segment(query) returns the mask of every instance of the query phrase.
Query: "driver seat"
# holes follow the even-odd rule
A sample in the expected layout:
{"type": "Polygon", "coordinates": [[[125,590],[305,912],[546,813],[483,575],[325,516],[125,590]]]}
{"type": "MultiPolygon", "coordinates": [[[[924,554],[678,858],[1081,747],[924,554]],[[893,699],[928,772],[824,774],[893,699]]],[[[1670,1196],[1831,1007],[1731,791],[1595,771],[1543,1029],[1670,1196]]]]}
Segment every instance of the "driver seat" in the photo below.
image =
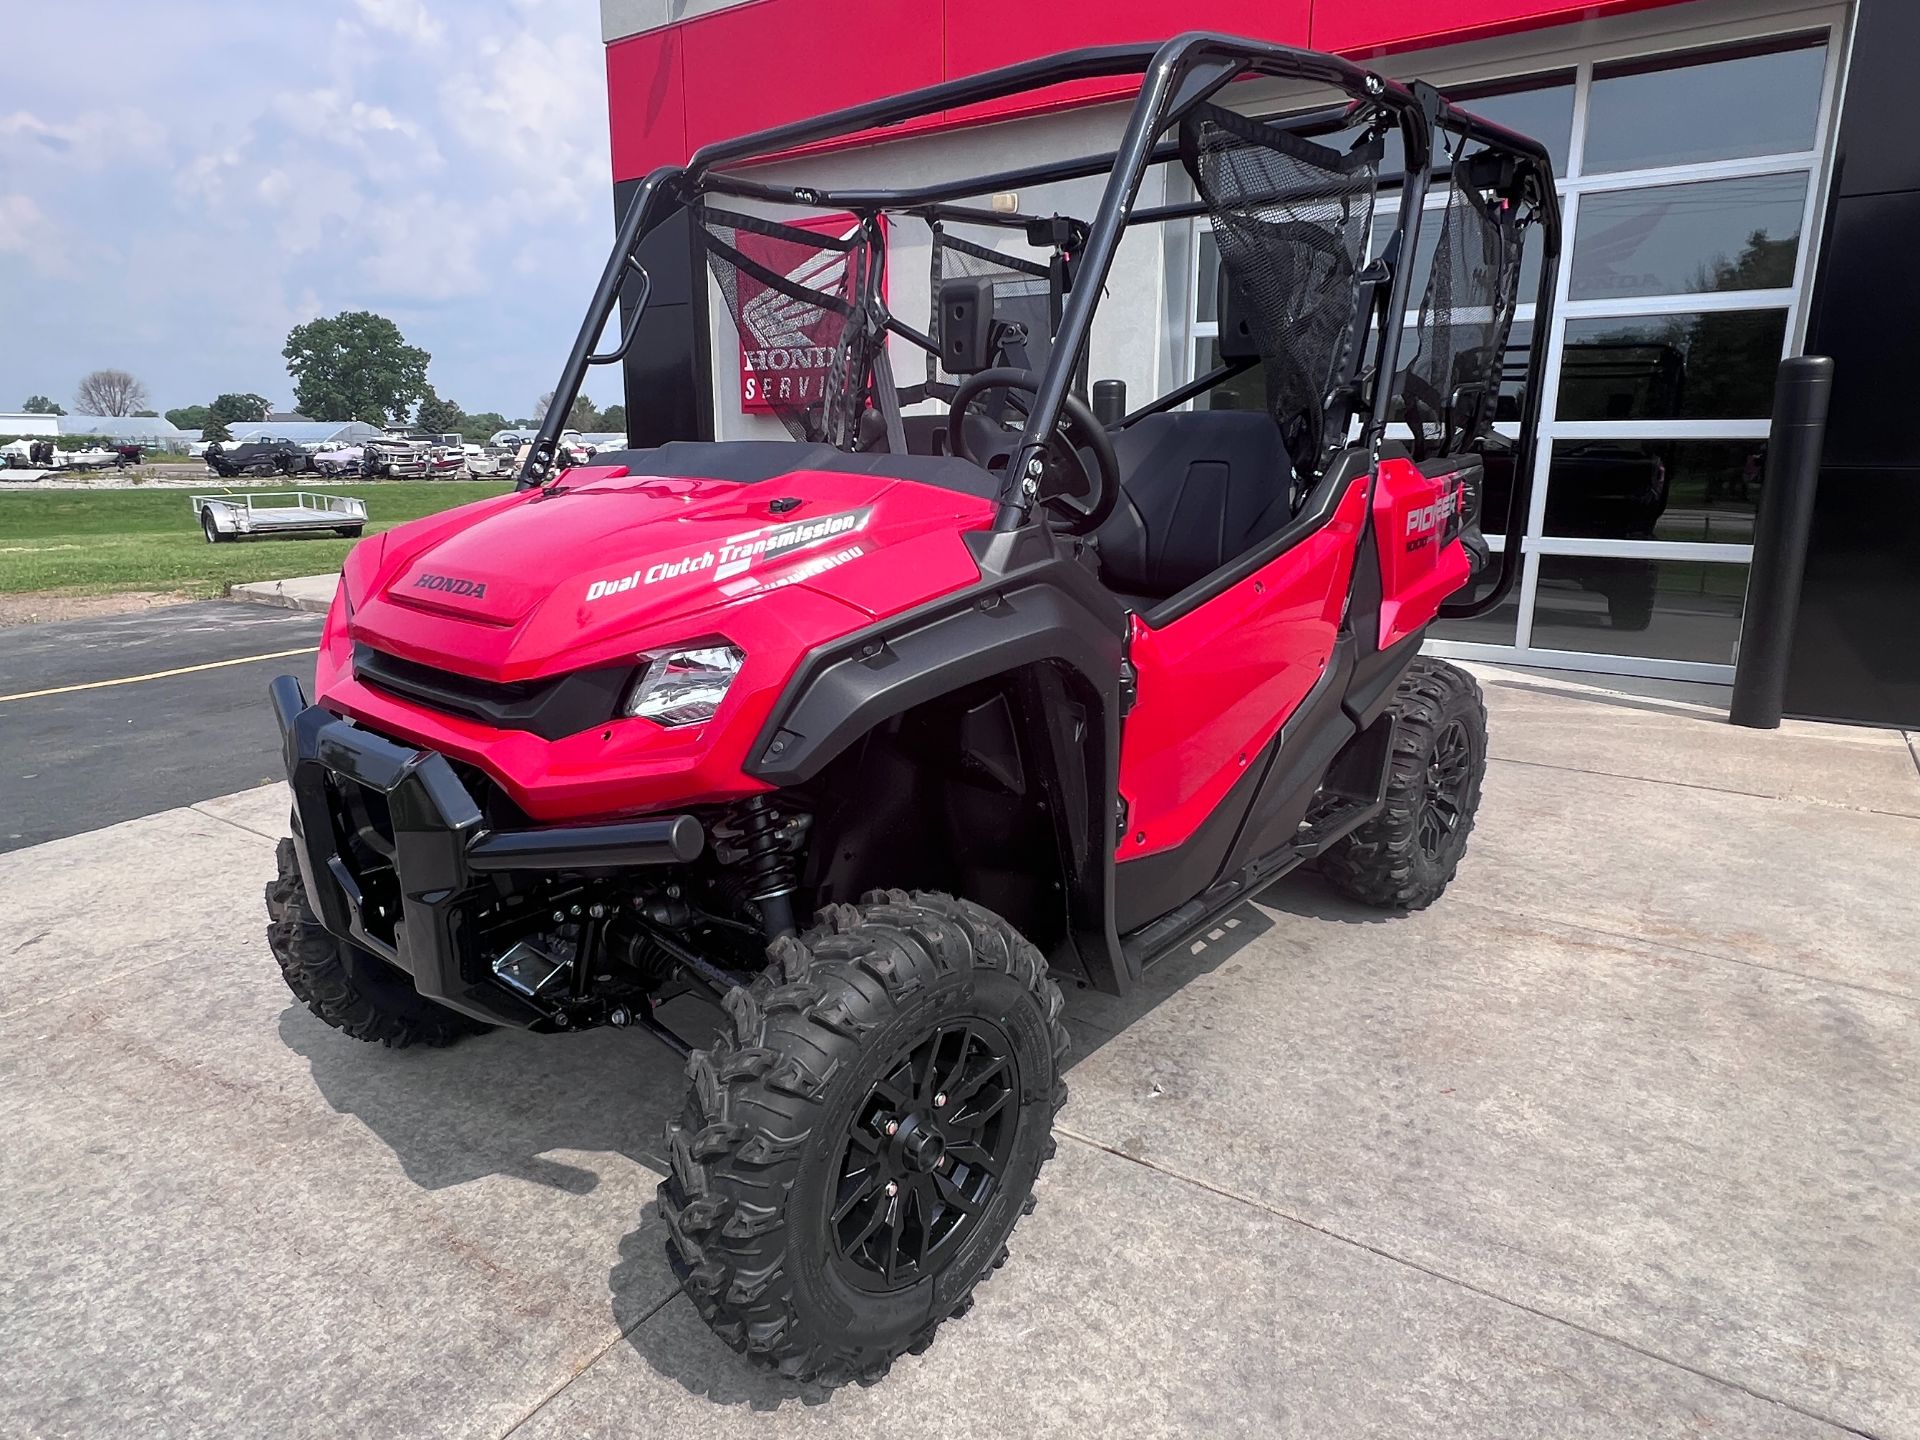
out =
{"type": "Polygon", "coordinates": [[[1215,410],[1147,415],[1113,436],[1121,471],[1121,494],[1113,513],[1094,534],[1102,581],[1125,601],[1154,603],[1166,599],[1211,574],[1288,524],[1292,517],[1292,462],[1275,421],[1264,411],[1215,410]]]}

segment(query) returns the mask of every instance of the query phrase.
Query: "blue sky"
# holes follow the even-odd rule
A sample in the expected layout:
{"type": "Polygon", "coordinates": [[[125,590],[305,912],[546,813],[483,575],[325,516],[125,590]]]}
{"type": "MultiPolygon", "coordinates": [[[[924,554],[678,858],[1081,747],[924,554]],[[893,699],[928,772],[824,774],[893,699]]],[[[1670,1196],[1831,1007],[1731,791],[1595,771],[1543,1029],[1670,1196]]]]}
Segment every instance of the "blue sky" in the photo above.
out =
{"type": "MultiPolygon", "coordinates": [[[[293,396],[280,352],[292,324],[351,308],[381,311],[431,354],[430,382],[469,410],[524,415],[553,383],[611,241],[612,216],[604,68],[595,0],[63,0],[8,6],[5,78],[0,83],[0,412],[42,392],[71,409],[79,377],[97,367],[126,368],[146,383],[157,410],[207,401],[222,391],[261,393],[284,408],[293,396]]],[[[616,375],[596,371],[588,390],[602,405],[621,399],[616,375]]]]}

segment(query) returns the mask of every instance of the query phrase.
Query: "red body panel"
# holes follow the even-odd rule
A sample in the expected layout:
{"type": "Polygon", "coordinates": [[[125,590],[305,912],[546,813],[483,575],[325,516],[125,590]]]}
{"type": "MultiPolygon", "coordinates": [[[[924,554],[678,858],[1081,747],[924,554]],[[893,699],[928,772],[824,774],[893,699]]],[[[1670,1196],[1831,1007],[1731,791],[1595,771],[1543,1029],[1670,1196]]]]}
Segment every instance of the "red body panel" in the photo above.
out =
{"type": "Polygon", "coordinates": [[[1188,841],[1293,712],[1327,664],[1347,597],[1353,561],[1366,512],[1366,480],[1354,480],[1328,524],[1249,577],[1158,630],[1134,617],[1131,654],[1137,674],[1137,698],[1122,737],[1119,784],[1128,805],[1129,822],[1115,855],[1121,862],[1161,852],[1188,841]]]}
{"type": "Polygon", "coordinates": [[[317,695],[324,703],[381,731],[476,764],[534,819],[558,822],[736,797],[768,788],[743,772],[746,755],[788,679],[811,648],[980,578],[962,533],[991,523],[989,502],[905,480],[806,471],[757,484],[634,476],[617,468],[570,471],[562,494],[505,496],[397,528],[351,551],[317,666],[317,695]],[[627,718],[552,742],[524,731],[497,729],[402,701],[353,679],[352,642],[485,680],[508,683],[607,663],[716,635],[745,650],[747,661],[712,722],[674,730],[627,718]],[[801,503],[775,513],[769,504],[789,498],[801,503]]]}
{"type": "Polygon", "coordinates": [[[1382,460],[1373,502],[1374,534],[1378,552],[1382,591],[1377,646],[1384,650],[1433,621],[1442,602],[1467,583],[1471,570],[1464,546],[1457,540],[1444,541],[1451,520],[1467,497],[1458,473],[1429,477],[1407,459],[1382,460]]]}

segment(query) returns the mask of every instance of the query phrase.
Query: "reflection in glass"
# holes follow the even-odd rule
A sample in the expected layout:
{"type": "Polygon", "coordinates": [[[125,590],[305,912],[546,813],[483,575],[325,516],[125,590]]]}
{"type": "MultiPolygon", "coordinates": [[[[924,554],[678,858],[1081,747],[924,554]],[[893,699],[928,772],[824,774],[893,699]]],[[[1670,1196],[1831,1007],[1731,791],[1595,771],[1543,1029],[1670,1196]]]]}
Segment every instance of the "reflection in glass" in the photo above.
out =
{"type": "MultiPolygon", "coordinates": [[[[1264,364],[1257,364],[1249,369],[1227,379],[1195,399],[1194,406],[1200,409],[1245,410],[1262,410],[1267,407],[1264,364]]],[[[1221,364],[1218,339],[1211,337],[1203,341],[1197,374],[1203,374],[1221,364]]]]}
{"type": "Polygon", "coordinates": [[[1630,296],[1787,287],[1792,284],[1806,196],[1807,176],[1802,172],[1683,184],[1588,196],[1581,203],[1570,277],[1570,297],[1576,300],[1630,296]]]}
{"type": "Polygon", "coordinates": [[[1568,170],[1573,114],[1574,89],[1570,76],[1556,82],[1536,77],[1481,87],[1464,87],[1447,93],[1465,111],[1541,142],[1549,151],[1555,176],[1562,177],[1568,170]]]}
{"type": "Polygon", "coordinates": [[[1587,174],[1810,150],[1813,146],[1826,58],[1825,45],[1819,38],[1796,37],[1719,53],[1717,58],[1670,56],[1597,67],[1591,84],[1583,172],[1587,174]]]}
{"type": "Polygon", "coordinates": [[[1574,320],[1567,322],[1557,418],[1572,421],[1767,418],[1771,412],[1773,388],[1784,345],[1786,314],[1782,309],[1574,320]]]}
{"type": "Polygon", "coordinates": [[[1743,564],[1627,558],[1542,555],[1530,637],[1533,648],[1619,654],[1726,664],[1732,662],[1743,604],[1748,567],[1743,564]]]}
{"type": "MultiPolygon", "coordinates": [[[[1435,639],[1510,646],[1516,644],[1518,609],[1517,595],[1519,587],[1517,581],[1508,599],[1488,615],[1469,620],[1441,620],[1434,623],[1429,632],[1435,639]]],[[[1500,557],[1496,553],[1492,559],[1486,588],[1490,588],[1492,577],[1496,575],[1500,557]]],[[[1471,591],[1457,598],[1464,599],[1474,598],[1471,591]]]]}
{"type": "Polygon", "coordinates": [[[1765,466],[1765,440],[1737,441],[1560,441],[1554,446],[1548,482],[1544,531],[1547,535],[1582,538],[1653,539],[1684,542],[1750,544],[1765,466]]]}

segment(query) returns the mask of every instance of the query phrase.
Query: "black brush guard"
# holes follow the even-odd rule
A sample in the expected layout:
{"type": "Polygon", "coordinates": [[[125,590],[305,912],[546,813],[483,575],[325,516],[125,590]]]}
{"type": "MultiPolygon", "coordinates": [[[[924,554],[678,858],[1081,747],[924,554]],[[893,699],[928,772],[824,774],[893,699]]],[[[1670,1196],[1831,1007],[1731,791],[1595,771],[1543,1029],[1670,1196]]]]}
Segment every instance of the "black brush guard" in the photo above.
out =
{"type": "Polygon", "coordinates": [[[408,973],[421,996],[490,1024],[531,1028],[550,1017],[494,980],[477,952],[474,917],[478,903],[493,893],[485,878],[500,872],[582,872],[689,863],[704,850],[705,832],[697,819],[685,813],[614,823],[501,830],[488,828],[482,810],[444,755],[391,742],[309,701],[297,680],[281,675],[269,687],[293,798],[292,835],[309,902],[326,930],[408,973]],[[391,866],[400,914],[381,915],[364,862],[356,862],[356,843],[391,866]]]}

